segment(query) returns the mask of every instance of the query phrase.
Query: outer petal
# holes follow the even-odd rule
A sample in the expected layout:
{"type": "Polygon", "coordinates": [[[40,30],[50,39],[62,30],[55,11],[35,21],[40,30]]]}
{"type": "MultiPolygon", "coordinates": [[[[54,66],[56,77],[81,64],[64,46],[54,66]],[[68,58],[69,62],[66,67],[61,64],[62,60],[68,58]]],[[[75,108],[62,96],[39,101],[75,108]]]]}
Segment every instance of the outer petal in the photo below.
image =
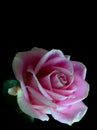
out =
{"type": "Polygon", "coordinates": [[[81,79],[85,79],[86,75],[86,69],[85,65],[80,62],[74,61],[72,61],[73,67],[74,67],[74,71],[75,75],[79,75],[79,76],[83,78],[81,79]]]}
{"type": "Polygon", "coordinates": [[[28,96],[25,84],[24,83],[24,78],[26,77],[24,77],[27,70],[27,67],[30,66],[34,69],[35,66],[42,56],[46,53],[47,53],[47,51],[43,49],[35,48],[33,48],[33,49],[29,51],[21,52],[17,53],[17,54],[14,59],[12,65],[13,66],[13,70],[18,81],[19,79],[21,86],[21,87],[23,91],[25,98],[28,99],[28,96]]]}
{"type": "Polygon", "coordinates": [[[24,73],[29,65],[34,69],[37,63],[44,54],[48,52],[47,51],[43,49],[35,48],[33,48],[33,49],[29,51],[21,52],[17,53],[14,59],[12,64],[14,73],[15,73],[16,78],[20,81],[21,81],[24,73]]]}
{"type": "Polygon", "coordinates": [[[34,118],[37,118],[43,121],[47,120],[48,122],[49,119],[47,115],[41,111],[38,110],[33,108],[33,105],[29,104],[31,103],[27,101],[26,100],[21,89],[19,89],[17,94],[17,98],[18,104],[21,110],[28,115],[34,118]]]}
{"type": "Polygon", "coordinates": [[[70,106],[69,106],[63,110],[62,111],[58,111],[54,109],[51,110],[52,115],[54,118],[55,119],[62,123],[67,123],[65,124],[71,125],[75,122],[79,122],[85,114],[87,111],[87,106],[84,106],[86,105],[82,102],[81,102],[74,104],[70,106]]]}

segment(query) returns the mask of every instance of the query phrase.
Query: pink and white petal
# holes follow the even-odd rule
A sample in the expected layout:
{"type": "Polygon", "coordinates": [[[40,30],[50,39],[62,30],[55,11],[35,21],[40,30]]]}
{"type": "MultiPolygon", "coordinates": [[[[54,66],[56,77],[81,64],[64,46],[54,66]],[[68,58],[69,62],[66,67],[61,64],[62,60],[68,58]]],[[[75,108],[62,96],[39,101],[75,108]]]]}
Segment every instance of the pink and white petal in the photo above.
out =
{"type": "MultiPolygon", "coordinates": [[[[74,71],[71,72],[67,69],[59,67],[53,67],[57,70],[55,71],[58,71],[63,74],[65,75],[63,76],[66,76],[68,84],[67,87],[68,87],[69,84],[70,87],[70,83],[71,85],[74,79],[73,72],[74,71]]],[[[66,87],[66,86],[65,85],[65,87],[66,87]]]]}
{"type": "Polygon", "coordinates": [[[36,75],[38,79],[42,77],[46,77],[45,76],[50,74],[56,71],[54,67],[52,66],[48,66],[44,67],[44,65],[40,70],[37,75],[36,75]]]}
{"type": "Polygon", "coordinates": [[[68,89],[61,89],[53,88],[53,91],[56,93],[66,96],[72,95],[77,89],[77,86],[73,85],[69,87],[68,88],[68,89]],[[70,88],[71,89],[69,89],[69,88],[70,88]]]}
{"type": "Polygon", "coordinates": [[[68,98],[67,96],[64,96],[54,92],[47,90],[46,90],[51,97],[52,97],[53,101],[56,101],[54,102],[64,100],[68,98]]]}
{"type": "Polygon", "coordinates": [[[68,108],[63,109],[65,110],[60,111],[54,110],[56,109],[51,109],[52,117],[53,115],[54,119],[62,123],[64,123],[70,125],[71,125],[76,122],[79,122],[83,117],[86,113],[88,108],[87,107],[83,102],[79,102],[70,106],[68,106],[68,108]]]}
{"type": "Polygon", "coordinates": [[[66,69],[67,70],[71,72],[72,74],[73,72],[73,67],[70,61],[64,58],[62,58],[64,59],[59,62],[55,64],[55,66],[66,69]]]}
{"type": "Polygon", "coordinates": [[[47,106],[34,105],[32,105],[34,109],[40,110],[47,114],[51,114],[50,108],[47,106]]]}
{"type": "Polygon", "coordinates": [[[62,51],[54,49],[52,49],[52,50],[46,53],[40,60],[35,69],[35,74],[39,73],[38,72],[44,64],[45,63],[51,59],[56,59],[54,58],[59,57],[64,58],[64,53],[63,55],[62,51]]]}
{"type": "Polygon", "coordinates": [[[78,85],[78,87],[74,94],[77,99],[79,99],[79,98],[83,100],[84,99],[88,96],[89,91],[90,87],[89,89],[89,84],[84,80],[82,79],[78,76],[73,76],[75,77],[74,82],[77,87],[78,85]]]}
{"type": "MultiPolygon", "coordinates": [[[[58,76],[60,76],[56,73],[54,73],[53,75],[52,73],[50,80],[53,88],[62,88],[63,86],[63,84],[60,80],[58,76]]],[[[65,80],[64,82],[66,82],[65,80]]]]}
{"type": "Polygon", "coordinates": [[[49,119],[49,117],[44,113],[43,112],[33,108],[33,106],[29,103],[31,102],[28,102],[25,98],[21,89],[19,89],[17,95],[17,101],[20,108],[24,113],[34,118],[40,119],[40,120],[44,121],[48,121],[49,119]]]}
{"type": "Polygon", "coordinates": [[[33,70],[34,69],[36,65],[42,56],[46,53],[47,53],[47,51],[43,49],[37,48],[33,48],[32,50],[23,52],[18,52],[14,58],[13,60],[12,67],[13,65],[13,70],[17,79],[20,81],[23,79],[24,78],[22,78],[24,73],[29,65],[32,65],[33,70]]]}
{"type": "Polygon", "coordinates": [[[26,99],[27,100],[29,100],[29,98],[27,90],[27,86],[25,85],[23,81],[21,81],[20,84],[21,87],[23,92],[26,99]]]}
{"type": "MultiPolygon", "coordinates": [[[[55,107],[57,105],[54,103],[50,100],[49,100],[40,93],[34,89],[28,86],[28,89],[32,96],[32,98],[31,96],[32,100],[34,99],[34,105],[35,103],[35,99],[36,101],[36,105],[37,103],[38,101],[40,105],[41,102],[42,104],[43,105],[55,107]]],[[[33,101],[32,101],[32,102],[33,102],[33,101]]]]}
{"type": "Polygon", "coordinates": [[[56,71],[53,71],[53,72],[43,77],[42,76],[38,79],[41,84],[43,87],[44,88],[52,91],[52,85],[50,79],[51,75],[56,71]]]}
{"type": "Polygon", "coordinates": [[[60,105],[63,104],[68,105],[76,103],[84,99],[88,96],[89,90],[89,84],[85,81],[79,77],[77,76],[75,76],[75,82],[70,86],[72,89],[72,86],[75,86],[75,89],[77,87],[76,91],[72,94],[73,98],[71,97],[72,98],[67,98],[67,99],[59,103],[60,105]]]}
{"type": "Polygon", "coordinates": [[[82,79],[85,79],[86,75],[86,70],[87,70],[85,66],[85,65],[80,62],[74,61],[70,62],[73,64],[74,70],[75,75],[78,75],[82,77],[82,79]]]}
{"type": "Polygon", "coordinates": [[[74,73],[72,64],[69,62],[68,63],[64,61],[64,67],[60,67],[58,64],[58,66],[54,66],[54,69],[55,67],[57,71],[58,69],[61,73],[63,70],[63,74],[66,70],[66,72],[69,72],[67,73],[72,75],[74,73]],[[65,63],[66,63],[66,64],[65,65],[65,63]],[[65,71],[64,72],[64,70],[65,70],[65,71]]]}
{"type": "Polygon", "coordinates": [[[43,85],[42,87],[38,80],[36,76],[31,68],[28,68],[27,72],[28,72],[32,73],[34,82],[33,81],[33,86],[37,87],[35,88],[37,89],[47,98],[50,100],[52,100],[52,99],[47,93],[43,87],[43,85]]]}
{"type": "Polygon", "coordinates": [[[20,57],[19,59],[19,54],[17,54],[14,59],[12,64],[14,73],[18,81],[19,79],[19,81],[23,80],[23,76],[24,68],[24,64],[22,60],[21,59],[20,57]]]}
{"type": "Polygon", "coordinates": [[[46,67],[51,66],[56,66],[68,69],[69,69],[73,68],[71,67],[72,65],[70,61],[64,57],[56,57],[54,58],[49,60],[42,66],[46,67]]]}

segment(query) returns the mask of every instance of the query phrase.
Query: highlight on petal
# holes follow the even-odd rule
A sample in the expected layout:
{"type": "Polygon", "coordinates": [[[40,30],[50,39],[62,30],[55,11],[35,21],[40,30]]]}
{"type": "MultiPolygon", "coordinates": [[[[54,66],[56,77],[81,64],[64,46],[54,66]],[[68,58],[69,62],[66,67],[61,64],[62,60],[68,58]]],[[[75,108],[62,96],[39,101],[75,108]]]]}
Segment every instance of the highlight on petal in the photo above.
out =
{"type": "Polygon", "coordinates": [[[32,106],[31,103],[26,100],[21,89],[19,89],[17,95],[17,101],[20,108],[24,113],[34,118],[40,119],[40,120],[44,121],[48,121],[49,119],[49,117],[44,113],[42,113],[44,112],[33,108],[33,104],[32,106]]]}
{"type": "Polygon", "coordinates": [[[78,102],[78,103],[68,106],[68,107],[61,111],[58,111],[54,109],[51,109],[52,117],[53,115],[54,119],[62,123],[67,123],[65,124],[71,125],[76,122],[79,122],[83,117],[86,113],[88,108],[87,107],[83,102],[78,102]]]}
{"type": "Polygon", "coordinates": [[[83,78],[81,79],[85,79],[86,75],[86,69],[85,65],[80,62],[75,61],[71,61],[73,65],[74,69],[74,70],[75,75],[79,75],[79,76],[83,78]]]}
{"type": "Polygon", "coordinates": [[[20,84],[23,91],[24,95],[27,101],[28,99],[29,101],[28,91],[27,93],[27,88],[23,81],[21,81],[20,84]]]}

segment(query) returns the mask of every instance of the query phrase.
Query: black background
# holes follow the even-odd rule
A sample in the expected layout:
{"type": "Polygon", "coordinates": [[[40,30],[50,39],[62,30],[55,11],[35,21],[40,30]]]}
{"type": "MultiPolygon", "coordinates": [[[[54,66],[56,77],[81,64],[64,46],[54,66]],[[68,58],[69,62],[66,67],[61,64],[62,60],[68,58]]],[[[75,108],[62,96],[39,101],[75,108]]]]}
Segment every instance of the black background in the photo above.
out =
{"type": "MultiPolygon", "coordinates": [[[[8,79],[15,79],[14,74],[12,68],[12,61],[16,53],[21,51],[25,51],[29,50],[34,47],[40,47],[49,50],[53,49],[58,49],[62,50],[64,54],[69,55],[71,55],[71,60],[80,61],[86,65],[87,69],[87,73],[86,80],[90,85],[90,90],[89,95],[84,101],[84,103],[88,106],[88,110],[86,114],[80,122],[76,123],[71,126],[65,125],[67,124],[62,124],[57,121],[55,121],[50,115],[50,120],[47,122],[43,122],[37,119],[36,118],[34,123],[24,118],[21,113],[18,113],[18,109],[13,104],[12,105],[8,99],[10,98],[7,94],[1,93],[1,101],[0,105],[1,111],[0,110],[1,114],[0,116],[1,120],[0,126],[4,129],[16,129],[27,129],[31,130],[36,129],[40,130],[41,129],[58,129],[62,130],[77,129],[82,129],[80,128],[87,129],[92,129],[97,128],[96,122],[97,114],[97,72],[96,74],[97,68],[97,50],[96,43],[97,43],[95,30],[95,18],[91,13],[86,11],[84,15],[84,13],[79,13],[75,15],[71,11],[68,16],[63,16],[59,18],[59,23],[57,18],[53,18],[53,16],[50,21],[47,17],[44,22],[39,20],[43,17],[39,17],[38,21],[38,23],[36,19],[32,17],[34,19],[27,18],[27,13],[25,19],[25,14],[20,14],[19,16],[15,16],[11,14],[6,12],[3,17],[2,22],[1,38],[0,47],[0,80],[1,92],[2,92],[3,87],[3,83],[8,79]]],[[[13,98],[16,103],[15,97],[13,97],[13,98]]]]}

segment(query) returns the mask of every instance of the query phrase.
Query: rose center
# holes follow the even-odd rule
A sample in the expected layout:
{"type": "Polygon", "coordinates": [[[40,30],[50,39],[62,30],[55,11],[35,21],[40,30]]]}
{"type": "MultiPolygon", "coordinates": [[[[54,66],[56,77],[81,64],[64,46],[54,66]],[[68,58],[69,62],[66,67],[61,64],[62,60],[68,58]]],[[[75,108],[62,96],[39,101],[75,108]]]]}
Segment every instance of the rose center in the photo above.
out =
{"type": "Polygon", "coordinates": [[[56,88],[60,88],[61,86],[61,88],[66,86],[68,83],[66,76],[62,73],[56,73],[58,74],[53,74],[51,77],[51,82],[53,87],[56,88]]]}
{"type": "Polygon", "coordinates": [[[58,77],[59,81],[64,85],[62,86],[66,85],[67,82],[66,77],[64,74],[60,74],[62,75],[58,75],[58,77]]]}

